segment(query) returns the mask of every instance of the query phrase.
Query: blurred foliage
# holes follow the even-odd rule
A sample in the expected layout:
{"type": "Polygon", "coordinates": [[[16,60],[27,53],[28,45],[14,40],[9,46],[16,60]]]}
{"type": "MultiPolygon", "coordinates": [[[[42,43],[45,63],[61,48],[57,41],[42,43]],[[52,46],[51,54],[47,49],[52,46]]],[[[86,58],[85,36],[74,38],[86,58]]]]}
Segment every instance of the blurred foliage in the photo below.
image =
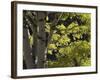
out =
{"type": "MultiPolygon", "coordinates": [[[[62,15],[59,20],[58,22],[62,20],[63,21],[59,24],[55,26],[54,27],[56,28],[52,28],[52,26],[48,24],[51,22],[48,23],[47,21],[48,27],[46,24],[46,29],[48,29],[49,30],[48,33],[50,33],[50,29],[50,28],[54,30],[53,31],[52,35],[51,40],[47,47],[48,49],[48,54],[53,55],[51,56],[56,55],[57,60],[53,60],[55,61],[49,59],[47,62],[48,67],[66,67],[83,66],[90,66],[91,64],[91,53],[90,49],[91,51],[90,38],[91,38],[90,35],[90,23],[91,19],[90,16],[92,15],[85,13],[56,13],[56,16],[57,14],[59,18],[59,14],[63,14],[62,15]],[[72,20],[72,22],[68,25],[67,26],[63,24],[66,22],[66,24],[68,23],[65,21],[69,21],[67,20],[72,20]],[[53,50],[56,50],[56,52],[53,52],[53,50]]],[[[49,15],[48,18],[49,20],[49,15]]]]}

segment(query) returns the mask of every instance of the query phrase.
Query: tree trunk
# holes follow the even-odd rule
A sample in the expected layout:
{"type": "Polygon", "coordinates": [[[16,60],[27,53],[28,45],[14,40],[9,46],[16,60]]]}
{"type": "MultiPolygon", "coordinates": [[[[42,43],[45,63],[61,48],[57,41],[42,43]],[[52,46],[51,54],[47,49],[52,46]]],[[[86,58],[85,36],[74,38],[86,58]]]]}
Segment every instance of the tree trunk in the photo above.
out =
{"type": "Polygon", "coordinates": [[[37,51],[36,55],[38,56],[36,56],[37,60],[37,68],[44,68],[45,66],[45,60],[46,56],[45,51],[46,47],[45,44],[46,46],[45,39],[46,41],[45,27],[45,13],[43,12],[37,12],[37,25],[38,23],[37,28],[37,36],[41,38],[37,38],[37,51]]]}
{"type": "Polygon", "coordinates": [[[24,54],[23,55],[24,61],[26,65],[25,65],[27,69],[30,69],[34,68],[35,64],[33,62],[32,53],[29,42],[28,33],[28,32],[27,28],[23,28],[23,52],[24,54]]]}

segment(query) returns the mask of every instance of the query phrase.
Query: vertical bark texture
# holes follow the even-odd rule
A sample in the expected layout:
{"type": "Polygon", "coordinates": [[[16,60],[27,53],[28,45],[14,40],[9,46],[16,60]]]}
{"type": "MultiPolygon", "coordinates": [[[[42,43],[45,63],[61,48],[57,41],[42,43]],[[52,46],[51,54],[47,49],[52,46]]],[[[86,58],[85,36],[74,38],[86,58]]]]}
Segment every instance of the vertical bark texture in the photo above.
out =
{"type": "Polygon", "coordinates": [[[38,25],[37,26],[37,36],[40,38],[37,38],[37,54],[36,52],[37,56],[37,68],[41,68],[45,67],[45,39],[46,41],[45,37],[46,39],[45,28],[45,19],[44,21],[45,17],[45,13],[43,12],[37,12],[37,18],[38,22],[37,20],[38,25]]]}
{"type": "Polygon", "coordinates": [[[28,11],[27,19],[29,19],[27,22],[27,24],[31,24],[32,25],[28,25],[31,29],[33,33],[32,34],[31,36],[33,36],[33,44],[31,48],[30,45],[29,41],[30,42],[29,40],[28,29],[27,27],[26,29],[24,25],[23,32],[23,44],[24,58],[24,63],[26,64],[26,68],[28,69],[37,68],[44,68],[45,66],[45,61],[46,57],[45,59],[46,56],[45,51],[46,47],[45,44],[46,46],[45,39],[46,41],[45,37],[46,39],[45,28],[45,12],[37,12],[36,15],[37,13],[36,17],[36,21],[37,23],[36,24],[38,25],[34,25],[34,19],[31,13],[29,12],[28,11]]]}
{"type": "Polygon", "coordinates": [[[29,41],[27,28],[23,28],[23,50],[24,56],[23,56],[26,66],[27,69],[31,69],[35,67],[34,66],[32,55],[30,46],[29,41]]]}

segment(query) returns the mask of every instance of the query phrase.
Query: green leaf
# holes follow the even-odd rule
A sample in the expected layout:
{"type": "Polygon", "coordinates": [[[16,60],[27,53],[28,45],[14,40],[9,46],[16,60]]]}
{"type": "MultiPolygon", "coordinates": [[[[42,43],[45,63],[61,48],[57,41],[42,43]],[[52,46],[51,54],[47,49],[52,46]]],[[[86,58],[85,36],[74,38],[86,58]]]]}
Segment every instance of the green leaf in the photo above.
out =
{"type": "Polygon", "coordinates": [[[52,40],[56,40],[55,41],[59,39],[60,37],[60,35],[55,33],[55,34],[52,35],[52,40]]]}
{"type": "Polygon", "coordinates": [[[56,45],[54,44],[49,44],[48,47],[48,49],[57,49],[56,45]]]}
{"type": "Polygon", "coordinates": [[[62,24],[60,25],[59,26],[58,24],[57,29],[62,30],[66,30],[66,27],[62,24]]]}
{"type": "Polygon", "coordinates": [[[48,54],[52,54],[52,50],[48,50],[48,54]]]}

